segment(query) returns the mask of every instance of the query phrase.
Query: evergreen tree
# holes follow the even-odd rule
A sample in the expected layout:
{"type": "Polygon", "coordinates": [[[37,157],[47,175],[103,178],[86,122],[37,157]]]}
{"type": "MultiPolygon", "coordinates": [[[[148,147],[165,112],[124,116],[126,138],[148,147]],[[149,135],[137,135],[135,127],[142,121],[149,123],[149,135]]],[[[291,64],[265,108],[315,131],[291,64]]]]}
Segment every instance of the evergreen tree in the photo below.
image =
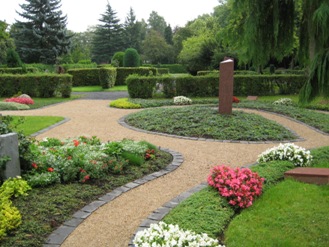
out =
{"type": "Polygon", "coordinates": [[[6,22],[2,21],[0,21],[0,64],[5,64],[6,62],[7,50],[13,48],[14,48],[14,42],[10,35],[7,31],[8,24],[6,22]]]}
{"type": "Polygon", "coordinates": [[[99,20],[102,24],[97,26],[94,37],[93,41],[92,54],[92,58],[95,62],[100,63],[110,63],[111,59],[115,52],[119,51],[124,49],[123,38],[123,30],[122,26],[119,22],[119,20],[116,15],[117,14],[111,7],[108,2],[106,11],[99,20]]]}
{"type": "Polygon", "coordinates": [[[27,20],[26,22],[22,21],[17,21],[15,24],[15,37],[14,35],[17,50],[22,60],[27,63],[36,63],[55,64],[57,57],[68,52],[70,47],[70,37],[66,33],[66,27],[67,17],[62,15],[62,11],[59,10],[61,6],[61,0],[25,0],[29,3],[19,5],[23,9],[23,13],[17,13],[22,17],[27,20]]]}
{"type": "Polygon", "coordinates": [[[125,50],[125,53],[123,59],[123,66],[126,67],[139,67],[140,65],[140,57],[136,49],[132,48],[129,48],[125,50]]]}
{"type": "Polygon", "coordinates": [[[11,48],[7,50],[7,54],[6,61],[8,67],[11,68],[22,67],[23,65],[21,60],[17,52],[12,48],[11,48]]]}
{"type": "Polygon", "coordinates": [[[136,17],[132,8],[130,8],[130,10],[126,18],[124,25],[124,31],[125,47],[129,47],[134,48],[137,50],[141,50],[142,32],[141,34],[142,25],[140,22],[136,21],[136,17]]]}
{"type": "Polygon", "coordinates": [[[149,28],[150,29],[154,30],[158,32],[164,37],[165,30],[167,26],[165,19],[162,16],[158,15],[158,13],[154,11],[152,11],[148,20],[148,24],[149,28]]]}
{"type": "Polygon", "coordinates": [[[172,29],[170,25],[169,25],[165,28],[164,35],[165,39],[167,43],[167,44],[172,45],[173,45],[173,33],[172,29]]]}

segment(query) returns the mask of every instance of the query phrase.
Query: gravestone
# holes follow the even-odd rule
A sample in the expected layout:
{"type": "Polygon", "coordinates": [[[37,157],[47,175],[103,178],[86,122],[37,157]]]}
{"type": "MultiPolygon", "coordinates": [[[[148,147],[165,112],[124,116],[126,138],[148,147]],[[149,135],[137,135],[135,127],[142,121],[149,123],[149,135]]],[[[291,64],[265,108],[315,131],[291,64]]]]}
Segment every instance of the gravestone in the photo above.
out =
{"type": "Polygon", "coordinates": [[[18,141],[18,137],[17,133],[7,133],[9,134],[0,135],[0,157],[10,156],[10,161],[7,162],[4,174],[4,178],[6,179],[10,177],[14,177],[22,175],[21,174],[20,164],[19,160],[18,141]]]}
{"type": "Polygon", "coordinates": [[[219,89],[219,113],[224,115],[228,115],[232,113],[233,95],[233,89],[234,77],[233,79],[234,71],[234,62],[232,59],[228,59],[220,63],[220,68],[219,89]]]}

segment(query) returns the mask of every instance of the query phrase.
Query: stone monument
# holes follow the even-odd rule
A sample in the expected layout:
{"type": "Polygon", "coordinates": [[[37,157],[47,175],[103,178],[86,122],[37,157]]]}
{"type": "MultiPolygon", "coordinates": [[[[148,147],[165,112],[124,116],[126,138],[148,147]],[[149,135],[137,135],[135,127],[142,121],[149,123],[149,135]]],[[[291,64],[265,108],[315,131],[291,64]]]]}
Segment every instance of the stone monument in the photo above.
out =
{"type": "Polygon", "coordinates": [[[227,59],[220,63],[220,68],[219,89],[219,113],[225,115],[230,115],[232,112],[233,95],[234,71],[234,61],[231,59],[227,59]]]}

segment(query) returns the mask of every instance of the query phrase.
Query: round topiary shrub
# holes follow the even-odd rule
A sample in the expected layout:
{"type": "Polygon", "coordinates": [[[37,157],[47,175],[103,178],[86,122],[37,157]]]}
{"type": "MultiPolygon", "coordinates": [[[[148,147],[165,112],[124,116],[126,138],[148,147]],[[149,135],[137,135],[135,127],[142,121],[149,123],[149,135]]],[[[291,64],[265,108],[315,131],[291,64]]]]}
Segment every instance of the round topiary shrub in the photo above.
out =
{"type": "Polygon", "coordinates": [[[126,52],[121,51],[120,52],[116,52],[113,56],[111,60],[111,64],[116,67],[123,67],[123,60],[125,53],[126,52]]]}
{"type": "Polygon", "coordinates": [[[123,66],[126,67],[139,67],[140,65],[140,55],[139,55],[137,50],[133,48],[127,48],[124,55],[123,60],[123,66]]]}

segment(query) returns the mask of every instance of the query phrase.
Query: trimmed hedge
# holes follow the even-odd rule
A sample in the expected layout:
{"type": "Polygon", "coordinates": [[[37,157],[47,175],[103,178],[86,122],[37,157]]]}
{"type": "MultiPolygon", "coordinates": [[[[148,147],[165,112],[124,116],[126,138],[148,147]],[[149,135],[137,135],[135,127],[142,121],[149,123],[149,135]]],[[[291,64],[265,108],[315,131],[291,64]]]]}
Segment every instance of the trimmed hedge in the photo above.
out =
{"type": "Polygon", "coordinates": [[[157,77],[145,76],[140,76],[136,74],[132,74],[134,75],[129,75],[126,80],[126,84],[127,82],[129,96],[132,98],[141,98],[145,99],[148,98],[152,98],[154,89],[155,89],[156,84],[157,80],[157,77]]]}
{"type": "MultiPolygon", "coordinates": [[[[130,81],[128,88],[129,95],[133,98],[142,98],[145,96],[140,88],[142,84],[154,85],[152,92],[157,90],[164,93],[166,98],[171,98],[175,96],[183,95],[187,97],[217,97],[219,90],[219,77],[216,75],[209,75],[207,76],[187,76],[179,77],[163,76],[141,77],[135,76],[130,81]]],[[[297,94],[307,79],[307,77],[302,75],[285,75],[234,75],[234,95],[238,95],[242,96],[253,95],[261,96],[279,94],[297,94]]],[[[153,96],[148,93],[148,97],[150,98],[153,96]]],[[[149,88],[147,91],[151,91],[149,88]]]]}
{"type": "Polygon", "coordinates": [[[152,67],[161,68],[165,68],[169,70],[169,73],[175,74],[180,73],[187,73],[187,70],[185,65],[179,64],[156,64],[158,65],[150,64],[144,64],[143,67],[152,67]]]}
{"type": "Polygon", "coordinates": [[[141,76],[156,75],[157,71],[156,68],[146,67],[120,67],[118,68],[117,69],[117,75],[115,85],[124,85],[126,84],[125,81],[128,76],[134,74],[140,75],[141,76]]]}
{"type": "Polygon", "coordinates": [[[104,90],[105,89],[110,88],[114,86],[115,85],[116,75],[116,69],[108,67],[104,67],[99,69],[99,80],[100,84],[104,90]]]}
{"type": "Polygon", "coordinates": [[[165,68],[158,68],[156,69],[157,71],[157,75],[160,75],[169,74],[169,69],[165,68]]]}
{"type": "Polygon", "coordinates": [[[97,68],[86,68],[84,69],[71,69],[67,71],[67,73],[73,76],[72,82],[73,84],[73,86],[98,86],[100,85],[99,78],[99,69],[97,68]]]}
{"type": "Polygon", "coordinates": [[[16,68],[0,68],[0,74],[22,74],[31,73],[35,73],[39,70],[36,68],[31,67],[24,69],[20,67],[16,68]]]}
{"type": "Polygon", "coordinates": [[[7,74],[1,75],[0,73],[0,97],[10,97],[14,95],[18,92],[30,95],[32,97],[37,97],[46,98],[53,97],[57,93],[61,94],[62,98],[70,97],[72,85],[72,76],[67,74],[44,74],[36,74],[14,75],[7,74]]]}

